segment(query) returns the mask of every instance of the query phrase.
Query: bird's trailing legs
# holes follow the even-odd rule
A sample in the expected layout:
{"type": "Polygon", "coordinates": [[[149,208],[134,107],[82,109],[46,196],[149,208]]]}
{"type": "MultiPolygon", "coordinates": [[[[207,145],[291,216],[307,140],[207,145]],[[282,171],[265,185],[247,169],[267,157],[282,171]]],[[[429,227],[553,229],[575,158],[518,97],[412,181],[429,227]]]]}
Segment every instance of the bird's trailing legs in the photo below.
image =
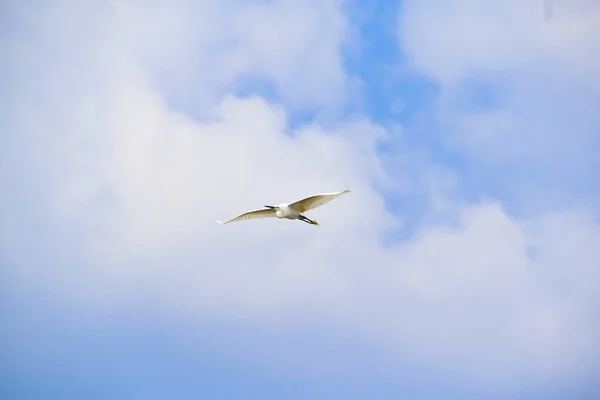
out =
{"type": "Polygon", "coordinates": [[[318,225],[317,221],[315,220],[311,220],[308,218],[302,215],[299,215],[299,219],[307,223],[314,225],[318,225]]]}

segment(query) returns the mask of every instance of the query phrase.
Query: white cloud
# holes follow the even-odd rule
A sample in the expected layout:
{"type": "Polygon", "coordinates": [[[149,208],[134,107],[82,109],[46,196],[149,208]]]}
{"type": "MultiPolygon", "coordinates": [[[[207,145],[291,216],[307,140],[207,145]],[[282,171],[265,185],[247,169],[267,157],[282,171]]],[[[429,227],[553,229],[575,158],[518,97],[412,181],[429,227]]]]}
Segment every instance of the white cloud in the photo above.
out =
{"type": "Polygon", "coordinates": [[[339,49],[346,35],[347,27],[340,8],[342,3],[338,0],[297,2],[291,1],[248,2],[207,0],[199,2],[181,0],[149,7],[145,2],[115,2],[111,23],[111,33],[127,52],[142,62],[164,92],[191,103],[190,109],[201,115],[209,104],[218,101],[218,97],[235,88],[237,82],[246,78],[263,80],[274,87],[288,107],[333,107],[344,103],[348,83],[342,67],[339,49]]]}
{"type": "Polygon", "coordinates": [[[552,22],[545,21],[542,7],[538,0],[500,2],[493,0],[465,0],[461,1],[430,0],[426,1],[409,1],[404,4],[399,27],[401,32],[400,39],[415,65],[423,69],[434,78],[445,84],[455,83],[479,68],[514,71],[550,64],[555,64],[575,75],[585,77],[590,85],[596,85],[600,60],[600,28],[596,22],[600,16],[600,8],[596,2],[587,0],[559,1],[560,8],[552,22]]]}
{"type": "Polygon", "coordinates": [[[598,256],[594,246],[584,240],[575,248],[564,235],[571,230],[594,241],[600,240],[598,225],[590,223],[579,224],[581,217],[565,215],[542,217],[535,221],[518,222],[510,218],[497,204],[485,204],[462,207],[460,225],[454,228],[434,227],[427,229],[393,256],[394,264],[400,266],[394,272],[402,299],[409,302],[399,314],[399,335],[408,337],[407,346],[427,357],[439,360],[447,357],[465,368],[475,380],[501,381],[507,378],[514,383],[524,379],[570,380],[574,369],[582,368],[574,374],[585,373],[590,361],[597,370],[599,358],[597,336],[588,324],[597,326],[600,321],[582,310],[594,304],[590,297],[579,298],[583,290],[588,294],[597,289],[597,285],[588,282],[598,282],[600,271],[597,266],[598,256]],[[494,368],[485,367],[482,361],[488,357],[494,360],[494,368]],[[529,246],[539,246],[533,260],[528,251],[529,246]],[[535,225],[538,230],[528,233],[526,225],[535,225]],[[566,281],[571,283],[560,288],[566,281]]]}
{"type": "MultiPolygon", "coordinates": [[[[384,131],[368,121],[340,124],[329,132],[315,124],[288,133],[285,110],[256,98],[243,100],[228,96],[204,110],[205,119],[198,121],[171,109],[164,96],[156,90],[152,77],[159,62],[148,62],[148,52],[157,54],[172,41],[175,45],[159,68],[178,69],[168,62],[181,63],[191,49],[176,50],[188,36],[186,28],[174,33],[154,18],[172,20],[186,19],[185,10],[144,7],[139,24],[127,19],[133,3],[115,5],[110,15],[121,15],[130,31],[120,37],[119,18],[102,21],[99,36],[84,30],[77,36],[67,34],[68,28],[79,33],[80,27],[69,26],[78,13],[65,9],[49,21],[43,20],[36,26],[51,37],[42,42],[41,49],[52,55],[52,51],[81,42],[81,47],[73,48],[73,63],[64,64],[56,57],[49,57],[45,67],[21,73],[27,81],[49,83],[49,74],[68,84],[68,90],[62,91],[57,83],[46,86],[31,85],[28,92],[15,90],[12,94],[20,112],[9,128],[15,137],[22,135],[25,140],[16,140],[4,151],[22,155],[9,168],[33,162],[46,182],[41,189],[54,216],[77,228],[97,263],[103,264],[107,274],[128,275],[127,268],[135,276],[152,267],[137,257],[162,257],[194,236],[210,257],[195,256],[211,270],[222,256],[232,252],[225,232],[237,236],[236,254],[246,254],[256,262],[265,257],[265,225],[242,226],[240,231],[224,230],[215,221],[267,202],[290,201],[313,192],[351,188],[355,190],[353,208],[368,204],[371,211],[344,222],[341,218],[350,204],[315,211],[314,216],[329,215],[331,226],[361,226],[362,234],[375,233],[378,227],[389,224],[382,202],[369,186],[369,181],[384,179],[373,145],[384,131]],[[50,109],[37,108],[36,100],[53,93],[50,109]],[[168,32],[165,43],[155,40],[163,30],[168,32]],[[151,48],[145,41],[156,42],[157,48],[151,48]],[[88,74],[76,74],[83,68],[88,74]]],[[[303,49],[293,48],[293,56],[282,56],[289,65],[320,46],[306,46],[311,40],[292,34],[289,38],[303,49]]],[[[320,93],[328,96],[337,90],[328,84],[345,79],[339,70],[327,84],[315,83],[314,104],[319,104],[320,93]]],[[[299,235],[293,242],[308,238],[309,230],[299,231],[290,225],[281,224],[274,227],[275,232],[299,235]]],[[[308,82],[295,76],[288,81],[310,89],[310,76],[331,73],[320,68],[306,71],[308,82]]],[[[318,14],[314,19],[329,18],[333,2],[309,11],[318,14]]],[[[279,79],[281,65],[262,59],[270,69],[268,78],[279,79]]],[[[277,292],[281,291],[267,274],[255,278],[277,292]]],[[[19,55],[13,59],[15,67],[29,66],[29,60],[19,55]]],[[[229,260],[222,273],[233,273],[239,262],[229,260]]],[[[256,17],[252,7],[248,12],[232,13],[241,19],[256,17]]],[[[235,50],[243,52],[261,48],[259,41],[235,50]]],[[[211,69],[216,72],[231,65],[219,62],[211,69]]],[[[241,280],[241,294],[253,285],[241,280]]],[[[319,280],[307,278],[305,284],[320,286],[319,280]]],[[[217,292],[236,289],[221,286],[217,279],[217,292]]],[[[218,94],[220,90],[206,84],[206,90],[218,94]]],[[[320,273],[316,263],[314,269],[303,267],[304,271],[320,273]]],[[[269,3],[274,7],[286,7],[287,3],[269,3]]],[[[258,8],[272,16],[266,4],[258,8]]],[[[336,59],[336,51],[322,57],[336,59]]],[[[196,56],[210,58],[209,50],[196,56]]],[[[319,57],[309,56],[311,62],[320,62],[319,57]]],[[[302,25],[296,12],[294,24],[302,25]]],[[[28,46],[40,45],[31,39],[28,46]]]]}
{"type": "MultiPolygon", "coordinates": [[[[13,58],[15,112],[6,122],[2,143],[3,166],[15,174],[1,177],[3,186],[12,188],[11,197],[3,199],[0,249],[11,262],[9,276],[33,284],[53,286],[52,292],[85,308],[111,308],[145,295],[190,319],[212,314],[242,318],[260,324],[306,315],[336,321],[342,326],[365,334],[388,351],[440,372],[456,374],[462,380],[487,379],[492,387],[554,381],[561,384],[598,370],[598,316],[593,304],[598,300],[599,228],[584,215],[563,213],[516,222],[497,203],[461,204],[450,196],[456,177],[442,169],[431,169],[427,182],[434,211],[457,214],[460,224],[434,223],[420,227],[412,240],[384,248],[378,237],[396,221],[386,210],[383,197],[373,189],[373,183],[387,180],[374,146],[385,130],[366,119],[327,128],[314,124],[289,132],[286,109],[259,98],[220,97],[221,89],[206,82],[226,70],[267,75],[295,101],[313,105],[326,104],[345,78],[328,50],[337,48],[334,39],[312,47],[313,30],[306,27],[339,15],[329,2],[310,10],[307,24],[288,20],[299,5],[293,2],[254,6],[238,15],[244,35],[230,64],[217,57],[212,68],[193,72],[180,65],[190,57],[208,61],[215,52],[186,44],[189,38],[213,45],[212,30],[190,33],[192,15],[182,2],[167,9],[115,4],[116,21],[98,23],[100,32],[115,24],[128,31],[127,37],[109,37],[65,24],[61,15],[37,22],[36,26],[64,28],[42,44],[49,62],[33,64],[21,53],[13,58]],[[221,226],[214,221],[269,202],[290,201],[313,192],[346,188],[354,191],[311,214],[323,224],[318,228],[288,221],[257,221],[221,226]],[[150,77],[160,69],[182,73],[181,82],[197,77],[210,105],[199,120],[174,110],[150,77]],[[299,32],[280,58],[261,29],[257,18],[288,22],[299,32]],[[58,251],[49,250],[53,264],[37,258],[27,246],[32,226],[42,242],[64,244],[58,251]],[[66,65],[53,52],[82,41],[66,65]],[[295,68],[297,60],[311,61],[317,51],[316,69],[295,68]],[[165,19],[178,21],[176,32],[166,28],[165,19]],[[47,269],[54,264],[62,266],[49,277],[47,269]],[[45,217],[26,222],[25,214],[45,217]],[[535,246],[535,259],[529,257],[528,246],[535,246]]],[[[214,3],[201,3],[220,15],[227,12],[214,3]]],[[[19,43],[36,49],[37,35],[19,43]]],[[[221,34],[224,30],[217,23],[212,29],[221,34]]]]}
{"type": "Polygon", "coordinates": [[[491,0],[450,2],[442,0],[404,2],[398,29],[400,44],[414,68],[440,85],[441,93],[431,116],[440,126],[440,138],[450,151],[457,150],[478,168],[501,165],[518,166],[527,172],[516,178],[513,186],[537,190],[539,195],[528,197],[541,205],[548,199],[548,192],[573,202],[583,202],[578,193],[593,185],[595,172],[598,166],[596,154],[600,148],[600,120],[595,111],[600,103],[600,27],[596,22],[600,17],[600,8],[595,1],[554,1],[554,17],[548,21],[544,18],[542,3],[533,0],[500,2],[491,0]],[[557,195],[557,186],[572,186],[567,196],[557,195]],[[551,176],[555,182],[551,184],[545,179],[530,179],[534,176],[551,176]]]}
{"type": "MultiPolygon", "coordinates": [[[[592,182],[597,164],[594,159],[598,149],[598,119],[594,110],[598,102],[598,40],[600,32],[596,23],[600,10],[593,1],[557,2],[554,17],[550,22],[544,20],[540,2],[453,1],[404,1],[398,27],[400,45],[414,67],[441,86],[441,94],[431,115],[441,129],[440,138],[452,149],[458,149],[471,161],[470,168],[522,168],[526,171],[513,179],[509,190],[527,187],[527,210],[532,220],[517,222],[496,207],[465,207],[453,201],[450,211],[463,210],[463,229],[434,231],[405,247],[402,281],[412,283],[422,297],[431,299],[430,307],[417,303],[426,326],[445,326],[442,332],[432,329],[428,340],[422,340],[432,357],[441,357],[445,354],[477,376],[493,380],[508,377],[515,382],[518,376],[551,380],[560,377],[565,381],[598,371],[598,336],[587,324],[597,325],[599,320],[582,316],[596,307],[591,297],[579,297],[579,293],[591,293],[598,288],[587,286],[587,282],[599,280],[599,256],[587,240],[580,240],[578,249],[572,247],[568,232],[577,232],[576,237],[598,241],[595,199],[569,192],[569,182],[592,182]],[[487,108],[472,90],[473,83],[492,87],[493,104],[487,108]],[[496,363],[494,369],[486,369],[480,362],[481,353],[465,351],[463,343],[486,350],[496,363]],[[538,210],[556,208],[545,204],[553,197],[568,198],[561,202],[563,211],[540,216],[538,210]],[[587,204],[586,218],[565,212],[565,204],[587,204]]],[[[414,337],[428,336],[424,330],[415,330],[414,337]]],[[[506,177],[482,174],[490,181],[506,177]]],[[[419,326],[404,320],[403,327],[419,326]]]]}

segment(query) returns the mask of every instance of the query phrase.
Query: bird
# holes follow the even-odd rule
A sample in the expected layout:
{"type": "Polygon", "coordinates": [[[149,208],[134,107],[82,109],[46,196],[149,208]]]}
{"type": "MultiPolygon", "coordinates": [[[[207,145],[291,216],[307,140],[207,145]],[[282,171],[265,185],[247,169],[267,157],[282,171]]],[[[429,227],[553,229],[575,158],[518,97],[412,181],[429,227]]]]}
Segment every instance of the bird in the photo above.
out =
{"type": "Polygon", "coordinates": [[[339,192],[316,194],[297,201],[292,203],[283,203],[276,206],[265,205],[263,209],[259,209],[246,212],[224,222],[217,220],[218,223],[223,224],[251,219],[262,218],[274,218],[294,220],[299,220],[318,227],[319,223],[315,220],[312,220],[303,215],[305,212],[321,206],[338,197],[351,191],[347,189],[339,192]]]}

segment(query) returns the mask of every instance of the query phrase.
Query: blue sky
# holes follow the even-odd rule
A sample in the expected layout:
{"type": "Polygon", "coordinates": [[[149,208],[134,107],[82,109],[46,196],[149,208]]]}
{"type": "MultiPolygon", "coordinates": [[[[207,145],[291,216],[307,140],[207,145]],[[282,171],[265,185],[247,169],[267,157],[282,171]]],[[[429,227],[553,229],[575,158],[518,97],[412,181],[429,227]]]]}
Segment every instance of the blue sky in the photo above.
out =
{"type": "Polygon", "coordinates": [[[597,398],[600,369],[600,182],[597,178],[600,144],[599,5],[588,0],[553,0],[551,16],[539,1],[293,1],[181,0],[172,2],[88,1],[74,5],[59,1],[4,2],[1,7],[2,88],[0,122],[0,396],[4,399],[372,398],[517,399],[597,398]],[[248,209],[348,187],[352,193],[310,213],[322,226],[267,220],[221,226],[214,223],[248,209]]]}

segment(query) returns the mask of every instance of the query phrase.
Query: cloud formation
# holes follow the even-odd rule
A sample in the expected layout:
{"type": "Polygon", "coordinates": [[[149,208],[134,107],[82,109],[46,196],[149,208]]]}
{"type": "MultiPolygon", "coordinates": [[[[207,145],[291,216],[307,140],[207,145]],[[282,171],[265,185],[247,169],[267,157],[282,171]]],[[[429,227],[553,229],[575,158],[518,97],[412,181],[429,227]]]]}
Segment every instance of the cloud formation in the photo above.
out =
{"type": "MultiPolygon", "coordinates": [[[[341,118],[325,126],[316,121],[293,127],[289,120],[301,108],[337,109],[345,104],[350,76],[344,69],[341,49],[348,34],[343,2],[178,2],[160,3],[106,2],[10,5],[8,11],[18,27],[2,43],[10,61],[4,79],[8,88],[0,138],[2,202],[0,237],[2,291],[12,311],[3,314],[8,327],[2,335],[2,379],[13,393],[22,393],[31,382],[48,385],[44,377],[64,356],[26,346],[33,338],[60,350],[69,341],[57,333],[40,333],[50,322],[46,320],[25,336],[18,333],[30,323],[19,311],[43,315],[41,304],[58,311],[83,342],[109,349],[116,338],[96,339],[84,326],[133,331],[132,336],[153,340],[143,326],[127,322],[136,311],[185,327],[200,336],[214,325],[236,322],[242,331],[222,330],[225,337],[259,334],[253,339],[229,339],[239,353],[215,355],[235,365],[249,363],[276,377],[286,373],[312,383],[345,376],[398,379],[416,369],[424,381],[452,381],[475,392],[492,394],[592,387],[600,367],[598,301],[600,294],[600,230],[595,209],[588,201],[522,216],[513,215],[500,198],[468,200],[456,188],[463,177],[451,166],[428,165],[415,173],[427,188],[427,211],[409,239],[386,240],[407,218],[387,210],[385,187],[398,184],[400,174],[383,162],[377,147],[397,133],[367,116],[341,118]],[[310,214],[321,222],[321,227],[267,220],[220,226],[215,221],[264,204],[290,201],[314,192],[346,189],[353,192],[310,214]],[[309,350],[336,348],[343,353],[369,352],[351,357],[312,357],[309,350]],[[239,91],[263,84],[273,88],[273,96],[241,96],[239,91]],[[318,332],[304,343],[308,351],[293,346],[294,336],[318,332]],[[262,359],[255,348],[268,349],[271,336],[277,350],[262,359]],[[385,372],[378,375],[361,365],[368,360],[385,372]]],[[[598,97],[589,35],[597,30],[585,21],[596,9],[584,2],[561,17],[558,7],[549,29],[539,9],[539,23],[525,17],[534,9],[515,5],[500,10],[495,2],[463,2],[457,7],[436,1],[404,3],[399,25],[401,44],[415,66],[443,88],[435,116],[456,137],[463,156],[485,163],[531,164],[553,172],[552,161],[572,162],[567,178],[576,172],[590,173],[591,161],[573,162],[576,157],[588,157],[597,142],[597,118],[590,112],[598,97]],[[508,74],[502,106],[482,114],[460,103],[461,92],[479,69],[496,85],[496,70],[508,74]],[[580,91],[559,82],[545,90],[576,96],[555,100],[565,107],[560,115],[551,114],[549,101],[536,106],[544,80],[528,81],[539,72],[560,70],[586,87],[580,91]],[[565,153],[566,132],[558,122],[580,117],[565,153]],[[465,26],[486,27],[481,35],[465,35],[465,26]],[[547,126],[542,117],[551,119],[546,141],[537,136],[547,126]],[[516,18],[515,32],[497,32],[516,18]],[[481,124],[490,127],[483,138],[476,136],[481,124]]],[[[73,351],[71,358],[101,365],[99,376],[112,375],[102,355],[73,351]]],[[[124,349],[122,376],[136,376],[136,364],[127,364],[145,351],[124,349]]],[[[186,339],[183,353],[202,358],[200,341],[186,339]]],[[[139,395],[158,381],[148,378],[130,391],[139,395]]],[[[69,386],[68,378],[55,371],[55,387],[69,386]]]]}
{"type": "Polygon", "coordinates": [[[555,1],[556,15],[551,21],[545,21],[540,3],[536,1],[510,2],[506,4],[494,1],[464,1],[452,5],[448,2],[432,0],[421,2],[405,2],[398,25],[400,42],[412,66],[439,84],[441,92],[435,117],[441,124],[440,140],[481,165],[517,165],[527,172],[517,174],[532,179],[538,174],[550,174],[562,185],[567,186],[574,179],[579,186],[595,186],[592,171],[598,166],[595,154],[600,147],[598,129],[600,122],[595,111],[600,103],[598,40],[600,31],[595,21],[600,17],[600,9],[595,1],[555,1]]]}

